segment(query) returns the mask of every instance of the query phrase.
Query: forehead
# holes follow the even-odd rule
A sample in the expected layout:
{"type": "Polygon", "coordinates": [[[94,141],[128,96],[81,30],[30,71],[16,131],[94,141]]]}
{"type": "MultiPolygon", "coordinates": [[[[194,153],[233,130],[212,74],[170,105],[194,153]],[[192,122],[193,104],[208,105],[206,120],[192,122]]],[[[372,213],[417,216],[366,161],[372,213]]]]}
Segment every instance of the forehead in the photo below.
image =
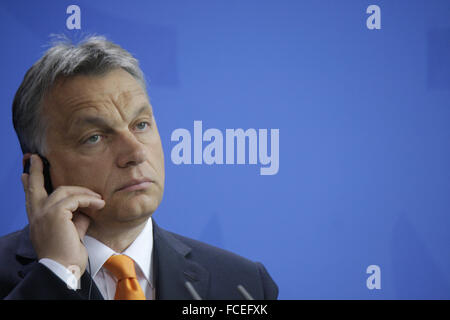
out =
{"type": "Polygon", "coordinates": [[[144,104],[148,104],[150,109],[151,108],[145,91],[138,82],[127,72],[121,69],[117,69],[100,76],[90,76],[80,75],[67,79],[60,79],[45,98],[43,112],[48,118],[60,121],[70,121],[79,115],[93,112],[102,114],[114,112],[119,114],[122,118],[126,117],[128,113],[133,113],[136,108],[140,108],[144,104]]]}

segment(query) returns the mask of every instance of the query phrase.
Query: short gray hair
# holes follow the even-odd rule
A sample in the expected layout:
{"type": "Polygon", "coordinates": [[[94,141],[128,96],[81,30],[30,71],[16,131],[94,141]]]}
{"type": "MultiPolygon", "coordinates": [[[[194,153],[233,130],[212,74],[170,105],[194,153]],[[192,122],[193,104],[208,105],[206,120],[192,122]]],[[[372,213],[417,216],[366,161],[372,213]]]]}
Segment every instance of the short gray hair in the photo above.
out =
{"type": "Polygon", "coordinates": [[[39,60],[27,71],[22,82],[15,95],[12,108],[13,124],[23,153],[39,153],[45,156],[47,149],[45,136],[47,125],[47,121],[41,112],[44,96],[48,93],[59,78],[68,78],[78,75],[101,75],[118,68],[122,68],[134,77],[146,92],[146,84],[143,72],[140,68],[138,60],[132,56],[129,52],[101,36],[90,36],[75,45],[65,36],[59,36],[58,38],[39,60]]]}

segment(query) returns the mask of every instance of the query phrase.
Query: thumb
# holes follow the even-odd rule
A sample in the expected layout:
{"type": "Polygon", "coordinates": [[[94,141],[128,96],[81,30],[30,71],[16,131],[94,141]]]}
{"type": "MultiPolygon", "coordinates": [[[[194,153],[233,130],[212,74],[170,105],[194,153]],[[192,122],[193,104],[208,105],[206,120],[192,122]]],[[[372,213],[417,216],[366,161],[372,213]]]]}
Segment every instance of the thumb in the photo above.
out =
{"type": "Polygon", "coordinates": [[[89,217],[83,213],[78,210],[73,214],[72,222],[74,223],[74,224],[79,236],[81,241],[83,239],[86,233],[91,221],[89,217]]]}
{"type": "Polygon", "coordinates": [[[29,175],[25,173],[24,172],[21,176],[21,179],[25,196],[25,201],[26,209],[28,217],[29,219],[30,210],[29,203],[28,190],[28,183],[29,175]]]}

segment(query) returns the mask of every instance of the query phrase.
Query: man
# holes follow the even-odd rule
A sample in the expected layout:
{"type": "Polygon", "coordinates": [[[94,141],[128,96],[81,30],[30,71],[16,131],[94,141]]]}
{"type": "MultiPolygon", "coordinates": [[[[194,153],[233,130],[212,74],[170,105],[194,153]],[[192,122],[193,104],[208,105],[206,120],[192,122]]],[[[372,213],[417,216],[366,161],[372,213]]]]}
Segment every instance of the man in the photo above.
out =
{"type": "Polygon", "coordinates": [[[136,59],[123,49],[101,37],[91,37],[76,46],[63,42],[55,45],[27,72],[13,102],[13,121],[24,155],[24,163],[31,159],[29,172],[22,175],[29,225],[22,230],[0,238],[0,296],[5,299],[191,299],[200,297],[204,299],[243,299],[242,288],[255,299],[277,299],[278,289],[262,264],[253,262],[234,254],[164,230],[156,225],[151,217],[162,201],[164,186],[164,156],[153,110],[147,94],[144,77],[136,59]],[[53,188],[45,188],[50,180],[53,188]],[[81,276],[78,284],[74,276],[81,276]]]}

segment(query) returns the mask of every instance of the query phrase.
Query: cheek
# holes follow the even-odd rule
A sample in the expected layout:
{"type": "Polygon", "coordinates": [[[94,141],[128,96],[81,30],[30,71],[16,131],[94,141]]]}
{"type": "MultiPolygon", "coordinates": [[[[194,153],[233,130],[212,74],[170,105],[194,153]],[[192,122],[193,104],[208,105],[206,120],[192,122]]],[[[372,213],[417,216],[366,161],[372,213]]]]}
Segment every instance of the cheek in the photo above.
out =
{"type": "Polygon", "coordinates": [[[105,166],[95,166],[90,163],[82,164],[84,163],[72,163],[66,162],[64,166],[56,166],[51,171],[51,177],[54,188],[61,186],[79,186],[87,188],[97,193],[104,194],[105,192],[106,179],[108,178],[107,169],[105,166]]]}
{"type": "Polygon", "coordinates": [[[50,161],[51,165],[50,174],[52,183],[54,188],[56,188],[59,186],[66,186],[73,185],[74,179],[77,175],[76,171],[69,168],[72,164],[66,161],[60,161],[60,159],[56,165],[55,161],[50,161]]]}
{"type": "Polygon", "coordinates": [[[65,171],[61,171],[55,168],[51,168],[50,171],[50,175],[52,184],[54,189],[55,189],[59,186],[62,186],[68,184],[65,182],[69,179],[64,174],[65,171]]]}

